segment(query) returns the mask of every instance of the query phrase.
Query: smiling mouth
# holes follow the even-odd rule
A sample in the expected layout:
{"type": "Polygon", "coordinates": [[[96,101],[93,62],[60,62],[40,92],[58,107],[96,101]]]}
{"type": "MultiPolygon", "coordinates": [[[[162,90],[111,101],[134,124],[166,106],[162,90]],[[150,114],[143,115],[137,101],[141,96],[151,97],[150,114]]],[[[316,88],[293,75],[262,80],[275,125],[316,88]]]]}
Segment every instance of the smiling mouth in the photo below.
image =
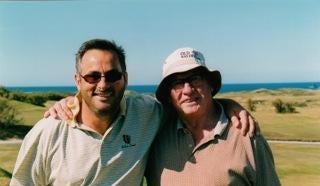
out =
{"type": "Polygon", "coordinates": [[[181,102],[183,103],[191,103],[196,102],[197,99],[187,99],[183,101],[181,102]]]}
{"type": "Polygon", "coordinates": [[[102,94],[103,93],[94,93],[94,96],[97,96],[103,98],[108,98],[112,96],[113,94],[113,92],[111,91],[107,92],[102,94]]]}

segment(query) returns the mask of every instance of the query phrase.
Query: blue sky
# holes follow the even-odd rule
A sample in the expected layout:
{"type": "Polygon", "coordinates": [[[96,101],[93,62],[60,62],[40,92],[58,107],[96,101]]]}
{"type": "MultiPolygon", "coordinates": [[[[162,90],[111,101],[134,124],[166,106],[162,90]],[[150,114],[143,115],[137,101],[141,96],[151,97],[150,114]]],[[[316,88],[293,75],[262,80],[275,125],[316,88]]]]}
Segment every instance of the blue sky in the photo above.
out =
{"type": "Polygon", "coordinates": [[[88,39],[97,38],[103,38],[114,40],[125,48],[127,55],[127,62],[129,77],[129,84],[133,85],[142,84],[155,84],[160,82],[161,78],[162,63],[169,54],[179,47],[193,47],[204,53],[208,67],[218,69],[222,74],[224,83],[294,82],[315,81],[320,82],[320,1],[302,0],[271,0],[267,1],[257,0],[196,0],[190,1],[178,0],[174,1],[126,0],[115,0],[111,1],[28,1],[0,2],[0,85],[9,86],[56,86],[73,85],[74,63],[74,55],[81,44],[88,39]]]}

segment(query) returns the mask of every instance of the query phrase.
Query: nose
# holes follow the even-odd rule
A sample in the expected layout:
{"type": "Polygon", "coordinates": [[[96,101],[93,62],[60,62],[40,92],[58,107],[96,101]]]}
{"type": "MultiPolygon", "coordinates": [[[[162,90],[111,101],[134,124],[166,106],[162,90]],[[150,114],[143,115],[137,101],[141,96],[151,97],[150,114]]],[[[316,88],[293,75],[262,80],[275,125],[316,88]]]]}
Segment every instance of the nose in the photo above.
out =
{"type": "Polygon", "coordinates": [[[185,81],[183,87],[182,91],[184,94],[188,94],[192,93],[193,89],[193,88],[190,83],[186,81],[186,83],[185,81]]]}
{"type": "Polygon", "coordinates": [[[105,76],[102,76],[100,80],[97,85],[97,86],[99,90],[105,90],[110,87],[110,83],[108,83],[105,76]]]}

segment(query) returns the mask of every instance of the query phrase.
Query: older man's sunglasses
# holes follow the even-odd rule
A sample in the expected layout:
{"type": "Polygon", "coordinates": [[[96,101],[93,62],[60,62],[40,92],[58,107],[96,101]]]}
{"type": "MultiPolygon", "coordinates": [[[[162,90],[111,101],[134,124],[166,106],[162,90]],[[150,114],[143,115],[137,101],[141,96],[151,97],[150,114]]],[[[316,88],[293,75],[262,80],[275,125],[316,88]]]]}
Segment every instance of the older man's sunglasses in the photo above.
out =
{"type": "Polygon", "coordinates": [[[104,77],[105,77],[105,81],[109,83],[113,83],[121,79],[123,74],[124,73],[117,71],[119,70],[111,70],[107,72],[102,74],[99,72],[94,72],[81,76],[83,75],[80,75],[85,81],[91,84],[95,84],[99,82],[100,82],[101,78],[104,77]]]}

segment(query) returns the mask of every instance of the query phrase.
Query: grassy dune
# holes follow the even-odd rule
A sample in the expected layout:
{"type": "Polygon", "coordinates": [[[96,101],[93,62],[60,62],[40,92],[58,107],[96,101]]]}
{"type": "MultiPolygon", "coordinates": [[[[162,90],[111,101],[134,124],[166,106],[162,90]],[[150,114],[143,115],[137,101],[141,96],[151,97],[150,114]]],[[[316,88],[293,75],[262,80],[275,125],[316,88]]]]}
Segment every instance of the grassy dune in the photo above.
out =
{"type": "MultiPolygon", "coordinates": [[[[295,140],[320,141],[320,91],[284,90],[277,91],[263,90],[257,90],[259,91],[218,94],[217,97],[230,98],[237,101],[247,108],[247,102],[249,98],[258,102],[257,110],[251,114],[258,120],[263,134],[269,139],[295,140]],[[296,107],[297,113],[279,114],[275,112],[271,102],[279,98],[285,102],[292,102],[296,107]]],[[[320,181],[320,145],[271,144],[275,160],[277,172],[283,185],[309,185],[307,186],[319,185],[320,181]]],[[[20,145],[0,145],[0,185],[7,185],[10,179],[8,173],[12,172],[13,168],[20,145]]],[[[46,107],[40,107],[20,102],[12,101],[11,104],[14,104],[18,108],[23,125],[31,126],[42,117],[44,112],[53,102],[46,103],[46,107]]]]}
{"type": "Polygon", "coordinates": [[[32,126],[40,119],[42,118],[44,113],[54,102],[52,101],[48,101],[45,105],[45,107],[37,106],[27,103],[26,103],[13,100],[9,102],[11,103],[10,104],[16,107],[17,110],[19,115],[19,118],[22,119],[22,123],[23,125],[32,126]]]}
{"type": "Polygon", "coordinates": [[[281,90],[277,91],[265,90],[256,90],[258,91],[247,92],[243,92],[220,94],[216,97],[230,98],[235,100],[248,109],[248,100],[251,99],[259,102],[256,111],[251,113],[258,121],[264,135],[269,139],[296,140],[320,141],[320,91],[298,90],[281,90]],[[276,113],[272,103],[275,99],[280,99],[286,102],[295,103],[297,113],[290,113],[280,114],[276,113]]]}

